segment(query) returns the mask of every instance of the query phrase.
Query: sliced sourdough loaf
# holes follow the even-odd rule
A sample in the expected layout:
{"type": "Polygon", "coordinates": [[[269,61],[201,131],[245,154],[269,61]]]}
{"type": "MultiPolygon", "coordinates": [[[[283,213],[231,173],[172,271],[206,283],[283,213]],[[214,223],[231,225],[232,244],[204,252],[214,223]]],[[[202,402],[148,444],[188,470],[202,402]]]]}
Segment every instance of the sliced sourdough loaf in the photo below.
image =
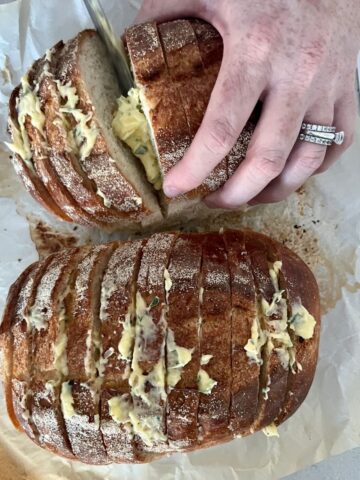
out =
{"type": "Polygon", "coordinates": [[[319,299],[316,283],[307,266],[294,254],[280,244],[255,232],[228,232],[203,234],[173,233],[155,234],[148,239],[77,248],[55,254],[29,267],[10,290],[4,319],[0,329],[0,346],[4,365],[2,369],[9,414],[16,427],[24,431],[38,445],[66,457],[93,464],[149,462],[166,454],[208,447],[263,428],[266,434],[276,434],[276,426],[295,411],[306,395],[314,375],[319,341],[319,299]]]}

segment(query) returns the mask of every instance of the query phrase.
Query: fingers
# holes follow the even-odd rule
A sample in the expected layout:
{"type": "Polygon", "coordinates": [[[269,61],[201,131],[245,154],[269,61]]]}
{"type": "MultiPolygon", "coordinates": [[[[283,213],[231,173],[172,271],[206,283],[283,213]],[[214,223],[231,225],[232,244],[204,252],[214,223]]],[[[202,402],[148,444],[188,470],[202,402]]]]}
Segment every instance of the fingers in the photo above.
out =
{"type": "Polygon", "coordinates": [[[236,56],[225,50],[222,65],[201,125],[191,145],[183,158],[168,174],[165,179],[164,186],[165,194],[170,197],[189,191],[199,186],[216,166],[227,154],[231,150],[248,119],[265,87],[265,74],[257,71],[257,79],[254,75],[254,72],[250,73],[250,67],[241,64],[236,50],[236,56]]]}
{"type": "Polygon", "coordinates": [[[290,152],[296,140],[304,115],[305,108],[293,92],[288,92],[281,89],[273,89],[265,99],[260,120],[256,128],[245,159],[234,174],[222,188],[207,197],[205,203],[212,207],[235,208],[246,203],[260,192],[276,177],[281,173],[290,152]]]}
{"type": "MultiPolygon", "coordinates": [[[[321,145],[301,141],[297,141],[291,153],[284,169],[279,177],[274,180],[258,195],[249,204],[264,203],[271,203],[281,201],[294,191],[301,187],[305,182],[323,163],[326,153],[326,147],[321,145]]],[[[307,122],[319,124],[329,125],[333,124],[334,109],[330,102],[319,102],[309,109],[304,118],[307,122]]]]}
{"type": "Polygon", "coordinates": [[[357,107],[355,93],[345,96],[338,101],[335,106],[334,122],[333,123],[336,127],[336,131],[344,131],[345,135],[343,145],[338,145],[334,144],[329,148],[327,150],[324,161],[320,167],[316,170],[315,174],[321,173],[327,170],[345,151],[348,148],[352,145],[354,138],[356,113],[357,107]]]}
{"type": "Polygon", "coordinates": [[[201,5],[203,2],[196,0],[183,0],[180,2],[176,2],[172,0],[158,1],[160,0],[144,0],[140,9],[133,23],[140,23],[153,20],[164,21],[176,18],[180,18],[190,16],[195,16],[199,17],[201,13],[201,18],[207,19],[206,15],[206,11],[201,5]]]}

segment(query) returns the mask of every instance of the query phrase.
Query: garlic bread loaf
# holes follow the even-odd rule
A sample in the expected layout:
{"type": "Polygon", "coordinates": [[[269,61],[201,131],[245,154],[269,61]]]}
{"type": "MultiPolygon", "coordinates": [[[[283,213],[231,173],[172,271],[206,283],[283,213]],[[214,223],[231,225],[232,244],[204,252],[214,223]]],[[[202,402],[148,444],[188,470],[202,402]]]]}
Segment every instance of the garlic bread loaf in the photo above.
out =
{"type": "Polygon", "coordinates": [[[126,97],[121,95],[115,73],[105,48],[95,30],[85,30],[67,42],[59,42],[33,64],[11,96],[9,104],[9,130],[13,140],[8,145],[13,154],[12,161],[26,188],[41,205],[63,220],[97,227],[110,231],[118,229],[133,232],[180,224],[192,217],[213,215],[201,201],[204,196],[222,186],[244,157],[258,114],[252,116],[232,151],[215,169],[200,187],[176,200],[167,200],[162,191],[163,177],[184,155],[201,123],[220,67],[222,56],[222,39],[212,26],[200,20],[178,20],[161,24],[147,23],[130,27],[124,35],[135,84],[126,97]]]}
{"type": "Polygon", "coordinates": [[[262,429],[266,435],[277,435],[276,427],[294,413],[306,396],[314,376],[318,354],[320,323],[319,293],[315,279],[303,261],[284,246],[258,233],[247,231],[225,231],[221,233],[158,233],[147,239],[71,249],[56,253],[28,267],[10,289],[0,333],[2,374],[9,415],[16,428],[26,433],[37,445],[65,457],[92,464],[149,462],[166,454],[189,451],[218,444],[262,429]]]}

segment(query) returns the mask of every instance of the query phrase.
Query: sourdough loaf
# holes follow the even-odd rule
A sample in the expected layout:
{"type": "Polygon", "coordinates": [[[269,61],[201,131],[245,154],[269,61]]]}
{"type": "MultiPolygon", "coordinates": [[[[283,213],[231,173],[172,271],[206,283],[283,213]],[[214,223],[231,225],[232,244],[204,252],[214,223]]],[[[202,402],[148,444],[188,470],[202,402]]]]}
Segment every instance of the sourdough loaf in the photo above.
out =
{"type": "Polygon", "coordinates": [[[247,231],[226,231],[222,233],[193,234],[176,232],[156,234],[148,239],[78,248],[60,252],[30,266],[11,287],[0,332],[3,378],[9,414],[14,424],[40,446],[63,456],[94,464],[149,462],[165,454],[207,447],[261,430],[268,435],[277,435],[276,426],[294,413],[307,394],[314,375],[318,352],[320,324],[319,296],[316,282],[311,272],[302,260],[284,246],[260,234],[247,231]]]}
{"type": "Polygon", "coordinates": [[[13,153],[13,164],[28,191],[46,208],[63,220],[94,226],[108,230],[120,229],[130,232],[157,229],[181,224],[190,219],[213,215],[213,211],[207,208],[201,201],[204,196],[222,186],[235,170],[244,157],[258,114],[252,116],[229,155],[218,165],[200,187],[177,199],[167,199],[161,190],[162,180],[172,166],[180,160],[196,134],[206,110],[221,64],[223,46],[221,37],[211,25],[199,20],[176,20],[162,24],[148,23],[132,26],[126,31],[125,39],[136,87],[130,91],[128,97],[121,97],[115,74],[105,49],[95,31],[85,30],[66,43],[60,42],[33,64],[11,96],[9,106],[9,128],[13,141],[9,146],[13,153]]]}

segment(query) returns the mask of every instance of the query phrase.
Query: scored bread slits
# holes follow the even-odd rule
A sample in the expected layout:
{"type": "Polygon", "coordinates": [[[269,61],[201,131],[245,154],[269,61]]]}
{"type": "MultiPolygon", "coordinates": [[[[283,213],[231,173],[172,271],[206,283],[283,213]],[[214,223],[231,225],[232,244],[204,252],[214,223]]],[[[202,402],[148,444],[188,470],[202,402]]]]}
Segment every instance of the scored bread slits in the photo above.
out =
{"type": "Polygon", "coordinates": [[[100,302],[102,278],[110,257],[116,245],[112,243],[93,247],[89,252],[78,264],[74,287],[68,294],[65,302],[68,321],[67,362],[67,373],[63,381],[61,397],[65,424],[72,449],[76,457],[86,463],[105,464],[109,463],[100,427],[100,400],[103,375],[102,348],[100,321],[100,302]]]}
{"type": "Polygon", "coordinates": [[[103,382],[101,392],[100,424],[103,437],[109,459],[113,462],[120,463],[137,463],[143,461],[143,453],[136,449],[133,429],[129,420],[128,413],[132,407],[132,398],[130,392],[129,379],[134,341],[136,282],[141,260],[143,241],[139,240],[118,245],[110,258],[102,280],[101,289],[100,316],[100,326],[102,346],[102,356],[104,363],[103,382]]]}
{"type": "Polygon", "coordinates": [[[168,269],[167,290],[167,350],[166,354],[167,362],[167,434],[170,447],[178,449],[191,449],[197,445],[198,437],[197,415],[199,400],[199,394],[197,384],[197,377],[200,366],[199,332],[200,320],[200,281],[202,250],[202,237],[195,237],[190,234],[181,234],[176,241],[172,250],[168,269]]]}
{"type": "Polygon", "coordinates": [[[248,357],[245,350],[246,343],[252,338],[252,329],[257,319],[255,285],[249,258],[245,249],[245,238],[243,232],[225,231],[223,235],[226,247],[231,283],[231,304],[232,308],[231,319],[232,334],[231,341],[232,374],[231,391],[230,428],[234,435],[248,435],[256,414],[258,401],[260,367],[258,363],[248,357]]]}
{"type": "MultiPolygon", "coordinates": [[[[288,364],[284,365],[279,350],[283,348],[283,343],[281,339],[274,338],[271,334],[277,335],[277,325],[281,325],[280,321],[284,323],[284,328],[279,329],[287,336],[287,323],[283,316],[288,314],[278,306],[279,301],[276,296],[277,292],[270,275],[271,262],[276,261],[266,237],[265,238],[246,230],[245,235],[245,245],[246,251],[250,258],[256,288],[257,306],[261,328],[266,334],[266,342],[262,348],[262,363],[260,371],[259,400],[258,400],[257,415],[252,426],[252,430],[258,430],[271,424],[279,413],[285,397],[288,372],[288,364]],[[268,306],[274,305],[272,311],[265,311],[268,307],[264,303],[264,299],[268,306]]],[[[279,293],[279,299],[283,296],[279,293]]]]}
{"type": "Polygon", "coordinates": [[[280,274],[280,288],[286,290],[288,306],[288,318],[291,319],[295,305],[303,305],[308,312],[313,316],[316,322],[313,336],[308,339],[304,339],[296,335],[293,330],[289,327],[289,333],[294,346],[295,365],[293,370],[290,370],[288,374],[286,394],[283,405],[275,421],[276,425],[284,422],[288,417],[294,413],[304,400],[310,388],[315,372],[319,346],[320,328],[320,308],[318,287],[314,276],[301,259],[286,247],[273,241],[278,256],[282,263],[280,274]]]}
{"type": "Polygon", "coordinates": [[[66,319],[63,301],[68,289],[72,286],[74,272],[80,253],[79,249],[70,249],[54,255],[44,272],[38,284],[33,303],[28,310],[26,314],[32,333],[32,355],[31,378],[29,400],[29,407],[30,415],[38,431],[40,445],[67,457],[72,457],[73,455],[66,431],[60,401],[61,383],[66,365],[64,361],[66,342],[66,319]]]}
{"type": "Polygon", "coordinates": [[[200,399],[198,412],[199,434],[201,442],[215,443],[229,435],[229,418],[231,398],[231,303],[230,278],[224,241],[218,233],[210,233],[204,236],[202,266],[202,285],[203,291],[201,307],[201,315],[202,319],[200,335],[201,361],[202,365],[199,380],[200,399]]]}

